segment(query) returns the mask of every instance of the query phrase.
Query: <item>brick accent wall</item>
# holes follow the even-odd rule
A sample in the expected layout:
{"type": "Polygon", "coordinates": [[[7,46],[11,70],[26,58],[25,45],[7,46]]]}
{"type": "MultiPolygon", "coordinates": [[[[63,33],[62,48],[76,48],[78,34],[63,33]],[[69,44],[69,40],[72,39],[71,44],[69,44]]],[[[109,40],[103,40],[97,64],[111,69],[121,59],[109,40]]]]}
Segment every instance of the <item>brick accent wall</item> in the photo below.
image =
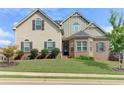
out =
{"type": "MultiPolygon", "coordinates": [[[[91,51],[87,51],[81,52],[76,51],[76,46],[74,40],[70,40],[69,43],[69,44],[74,43],[74,51],[71,51],[71,47],[69,45],[69,56],[72,57],[77,57],[81,55],[94,57],[96,60],[108,60],[109,54],[109,41],[104,39],[96,39],[98,40],[93,40],[92,43],[92,52],[93,52],[91,56],[91,51]],[[96,43],[98,43],[99,42],[104,42],[105,46],[105,51],[103,52],[97,52],[96,49],[96,43]]],[[[89,47],[89,46],[88,45],[88,47],[89,47]]]]}
{"type": "Polygon", "coordinates": [[[94,55],[94,58],[100,60],[108,60],[109,54],[109,41],[101,40],[100,41],[96,40],[96,42],[95,40],[93,46],[94,50],[94,54],[93,52],[94,55]],[[96,49],[96,43],[98,43],[99,42],[104,42],[105,46],[105,51],[103,52],[97,52],[96,49]]]}

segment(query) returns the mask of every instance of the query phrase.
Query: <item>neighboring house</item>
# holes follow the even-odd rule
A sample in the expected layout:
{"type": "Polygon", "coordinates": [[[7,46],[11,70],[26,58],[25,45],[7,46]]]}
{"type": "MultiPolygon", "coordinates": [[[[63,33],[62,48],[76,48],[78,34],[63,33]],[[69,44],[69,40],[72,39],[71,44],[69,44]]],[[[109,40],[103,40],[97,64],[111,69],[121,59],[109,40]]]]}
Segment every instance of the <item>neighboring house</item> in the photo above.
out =
{"type": "Polygon", "coordinates": [[[6,56],[5,56],[2,54],[0,54],[0,61],[2,61],[6,60],[6,56]]]}
{"type": "Polygon", "coordinates": [[[82,55],[94,57],[96,59],[98,59],[107,60],[109,55],[109,42],[106,36],[106,34],[104,30],[99,26],[94,23],[91,22],[84,17],[78,12],[76,11],[64,20],[62,21],[58,20],[54,20],[47,16],[43,11],[39,9],[36,9],[32,12],[26,17],[16,25],[15,25],[13,29],[15,32],[16,43],[19,47],[19,49],[24,51],[25,53],[30,52],[31,49],[34,48],[38,49],[40,51],[45,48],[48,48],[49,51],[55,47],[60,49],[62,55],[67,55],[71,57],[76,57],[82,55]]]}
{"type": "Polygon", "coordinates": [[[1,53],[2,51],[0,47],[0,61],[2,61],[6,60],[6,56],[5,56],[2,54],[1,53]]]}

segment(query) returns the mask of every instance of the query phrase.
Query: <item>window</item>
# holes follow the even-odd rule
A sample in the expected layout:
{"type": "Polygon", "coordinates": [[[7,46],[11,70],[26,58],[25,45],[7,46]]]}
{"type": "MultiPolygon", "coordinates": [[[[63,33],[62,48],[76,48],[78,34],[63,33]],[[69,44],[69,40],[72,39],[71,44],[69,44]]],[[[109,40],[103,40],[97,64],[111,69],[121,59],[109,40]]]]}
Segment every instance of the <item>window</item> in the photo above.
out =
{"type": "Polygon", "coordinates": [[[30,44],[29,40],[25,40],[24,45],[24,52],[30,52],[31,48],[30,49],[30,44]]]}
{"type": "Polygon", "coordinates": [[[101,52],[105,51],[105,47],[103,42],[99,42],[98,44],[97,42],[97,52],[101,52]]]}
{"type": "Polygon", "coordinates": [[[82,42],[83,51],[86,51],[87,49],[87,42],[85,41],[82,42]]]}
{"type": "Polygon", "coordinates": [[[81,42],[79,40],[77,43],[77,51],[81,51],[81,42]]]}
{"type": "Polygon", "coordinates": [[[42,20],[40,18],[36,18],[35,23],[35,29],[37,30],[41,30],[42,26],[42,20]]]}
{"type": "Polygon", "coordinates": [[[53,51],[52,50],[54,47],[54,41],[53,43],[52,39],[49,39],[47,43],[47,48],[49,51],[53,51]]]}
{"type": "Polygon", "coordinates": [[[77,51],[87,51],[87,41],[77,41],[77,51]]]}
{"type": "Polygon", "coordinates": [[[72,29],[73,27],[73,31],[79,31],[80,29],[80,24],[78,23],[74,23],[72,29]]]}

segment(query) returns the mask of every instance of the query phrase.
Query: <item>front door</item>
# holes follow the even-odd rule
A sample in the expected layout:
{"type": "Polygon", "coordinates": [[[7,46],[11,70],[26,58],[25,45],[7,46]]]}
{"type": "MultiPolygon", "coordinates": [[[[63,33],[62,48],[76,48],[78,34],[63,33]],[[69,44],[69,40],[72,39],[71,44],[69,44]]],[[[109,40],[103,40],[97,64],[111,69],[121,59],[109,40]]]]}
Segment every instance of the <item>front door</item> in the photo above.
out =
{"type": "Polygon", "coordinates": [[[63,44],[63,55],[69,55],[69,42],[67,41],[63,41],[62,46],[63,44]]]}

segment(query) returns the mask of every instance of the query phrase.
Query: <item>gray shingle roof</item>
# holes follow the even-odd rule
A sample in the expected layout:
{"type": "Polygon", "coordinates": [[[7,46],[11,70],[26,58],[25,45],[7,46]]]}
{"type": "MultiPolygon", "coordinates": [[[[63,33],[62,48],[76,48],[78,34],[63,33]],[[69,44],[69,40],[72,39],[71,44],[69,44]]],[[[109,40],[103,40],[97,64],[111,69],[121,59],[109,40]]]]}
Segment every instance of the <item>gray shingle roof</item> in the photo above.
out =
{"type": "Polygon", "coordinates": [[[54,22],[58,24],[59,26],[62,21],[63,20],[54,20],[54,22]]]}
{"type": "Polygon", "coordinates": [[[83,31],[79,31],[81,32],[78,32],[72,35],[75,36],[91,36],[89,34],[83,31]]]}

